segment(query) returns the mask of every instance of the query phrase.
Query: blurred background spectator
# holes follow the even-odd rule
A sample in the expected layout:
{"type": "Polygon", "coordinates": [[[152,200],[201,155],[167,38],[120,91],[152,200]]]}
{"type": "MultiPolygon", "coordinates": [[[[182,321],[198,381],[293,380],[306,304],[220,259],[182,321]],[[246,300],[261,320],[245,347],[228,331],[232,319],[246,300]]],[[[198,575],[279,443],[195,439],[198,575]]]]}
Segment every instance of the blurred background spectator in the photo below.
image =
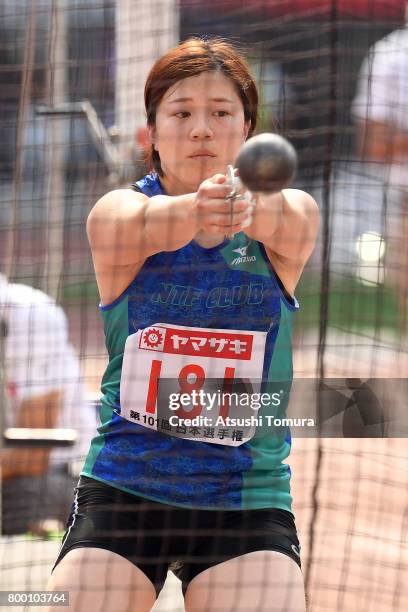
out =
{"type": "Polygon", "coordinates": [[[67,518],[83,457],[87,454],[91,437],[95,434],[96,415],[94,406],[85,400],[84,389],[78,360],[68,337],[67,321],[64,313],[54,300],[42,292],[26,285],[9,283],[4,275],[0,275],[0,315],[3,353],[2,358],[6,396],[5,400],[6,408],[2,415],[4,427],[41,428],[72,428],[77,430],[78,440],[73,446],[65,448],[23,447],[2,449],[1,458],[2,507],[1,512],[2,533],[8,535],[33,531],[40,534],[45,520],[54,518],[60,528],[67,518]]]}
{"type": "MultiPolygon", "coordinates": [[[[408,24],[375,43],[370,49],[362,65],[358,81],[356,96],[353,103],[353,113],[357,129],[356,136],[358,155],[366,162],[366,171],[373,176],[381,179],[387,196],[386,201],[388,205],[384,211],[387,217],[387,236],[389,240],[389,252],[387,258],[387,266],[388,278],[397,286],[400,310],[404,331],[408,332],[408,92],[408,24]]],[[[408,15],[408,2],[405,8],[408,15]]]]}

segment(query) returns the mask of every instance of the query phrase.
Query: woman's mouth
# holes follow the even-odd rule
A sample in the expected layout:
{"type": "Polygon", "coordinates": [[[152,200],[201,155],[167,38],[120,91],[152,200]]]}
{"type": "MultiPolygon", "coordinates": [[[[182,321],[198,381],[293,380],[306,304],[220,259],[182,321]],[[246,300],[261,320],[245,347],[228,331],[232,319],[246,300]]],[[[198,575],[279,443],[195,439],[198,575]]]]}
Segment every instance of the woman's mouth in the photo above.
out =
{"type": "Polygon", "coordinates": [[[207,150],[198,150],[190,155],[189,158],[203,160],[214,158],[217,156],[211,152],[207,150]]]}

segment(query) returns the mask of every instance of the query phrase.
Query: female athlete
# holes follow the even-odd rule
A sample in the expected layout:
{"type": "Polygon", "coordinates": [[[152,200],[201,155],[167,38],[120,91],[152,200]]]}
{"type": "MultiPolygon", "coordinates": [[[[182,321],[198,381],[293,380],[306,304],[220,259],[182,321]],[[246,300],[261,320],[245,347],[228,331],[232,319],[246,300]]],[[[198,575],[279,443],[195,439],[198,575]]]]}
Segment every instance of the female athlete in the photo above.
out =
{"type": "MultiPolygon", "coordinates": [[[[87,228],[101,300],[109,363],[102,382],[101,425],[92,445],[77,487],[73,508],[48,589],[70,590],[70,610],[150,611],[170,569],[181,579],[187,612],[274,610],[305,611],[305,598],[300,561],[300,548],[291,507],[290,468],[284,462],[290,451],[290,433],[271,432],[269,427],[215,425],[215,417],[235,414],[219,392],[234,389],[238,380],[253,390],[261,379],[263,392],[282,388],[291,377],[291,322],[298,305],[293,292],[313,248],[318,226],[317,206],[310,194],[290,188],[271,195],[256,194],[256,207],[243,189],[231,210],[226,167],[233,163],[241,146],[253,133],[257,116],[257,89],[243,57],[226,40],[190,38],[164,55],[154,64],[146,82],[145,99],[152,171],[129,188],[112,191],[97,201],[88,218],[87,228]],[[212,414],[212,422],[188,425],[187,418],[212,414]],[[189,393],[189,409],[182,402],[182,393],[189,393]],[[200,401],[191,405],[193,389],[200,401]]],[[[235,413],[244,419],[253,414],[255,406],[235,405],[235,413]]],[[[255,414],[276,414],[278,409],[266,401],[255,414]]]]}

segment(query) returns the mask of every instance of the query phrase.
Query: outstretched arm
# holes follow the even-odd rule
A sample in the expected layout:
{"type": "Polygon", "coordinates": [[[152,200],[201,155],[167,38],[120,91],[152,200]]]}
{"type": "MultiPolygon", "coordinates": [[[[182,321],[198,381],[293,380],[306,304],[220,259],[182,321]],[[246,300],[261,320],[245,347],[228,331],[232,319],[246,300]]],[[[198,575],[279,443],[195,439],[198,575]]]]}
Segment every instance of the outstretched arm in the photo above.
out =
{"type": "Polygon", "coordinates": [[[282,259],[303,267],[313,250],[317,234],[319,222],[319,214],[316,202],[308,193],[295,189],[286,189],[281,192],[269,195],[265,194],[257,194],[257,202],[253,214],[253,222],[245,231],[248,236],[263,243],[267,249],[282,259]]]}
{"type": "Polygon", "coordinates": [[[231,190],[224,175],[218,174],[202,182],[197,193],[174,196],[159,195],[151,198],[128,189],[110,192],[101,198],[92,209],[87,222],[87,229],[99,290],[103,303],[108,304],[122,293],[138,272],[144,261],[148,257],[162,251],[174,251],[189,243],[200,230],[213,234],[224,234],[240,231],[242,222],[249,216],[248,202],[237,202],[232,220],[230,214],[230,204],[224,199],[231,190]]]}

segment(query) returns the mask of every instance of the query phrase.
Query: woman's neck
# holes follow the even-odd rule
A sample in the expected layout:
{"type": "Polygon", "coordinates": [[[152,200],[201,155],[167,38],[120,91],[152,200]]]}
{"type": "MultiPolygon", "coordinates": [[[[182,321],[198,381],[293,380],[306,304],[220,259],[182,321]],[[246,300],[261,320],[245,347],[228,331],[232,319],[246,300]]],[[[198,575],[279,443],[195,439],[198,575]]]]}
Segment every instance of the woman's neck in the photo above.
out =
{"type": "Polygon", "coordinates": [[[170,177],[164,175],[159,177],[160,182],[166,194],[170,196],[174,196],[185,195],[189,193],[196,193],[197,189],[192,188],[189,186],[185,185],[178,180],[174,180],[170,177]]]}

